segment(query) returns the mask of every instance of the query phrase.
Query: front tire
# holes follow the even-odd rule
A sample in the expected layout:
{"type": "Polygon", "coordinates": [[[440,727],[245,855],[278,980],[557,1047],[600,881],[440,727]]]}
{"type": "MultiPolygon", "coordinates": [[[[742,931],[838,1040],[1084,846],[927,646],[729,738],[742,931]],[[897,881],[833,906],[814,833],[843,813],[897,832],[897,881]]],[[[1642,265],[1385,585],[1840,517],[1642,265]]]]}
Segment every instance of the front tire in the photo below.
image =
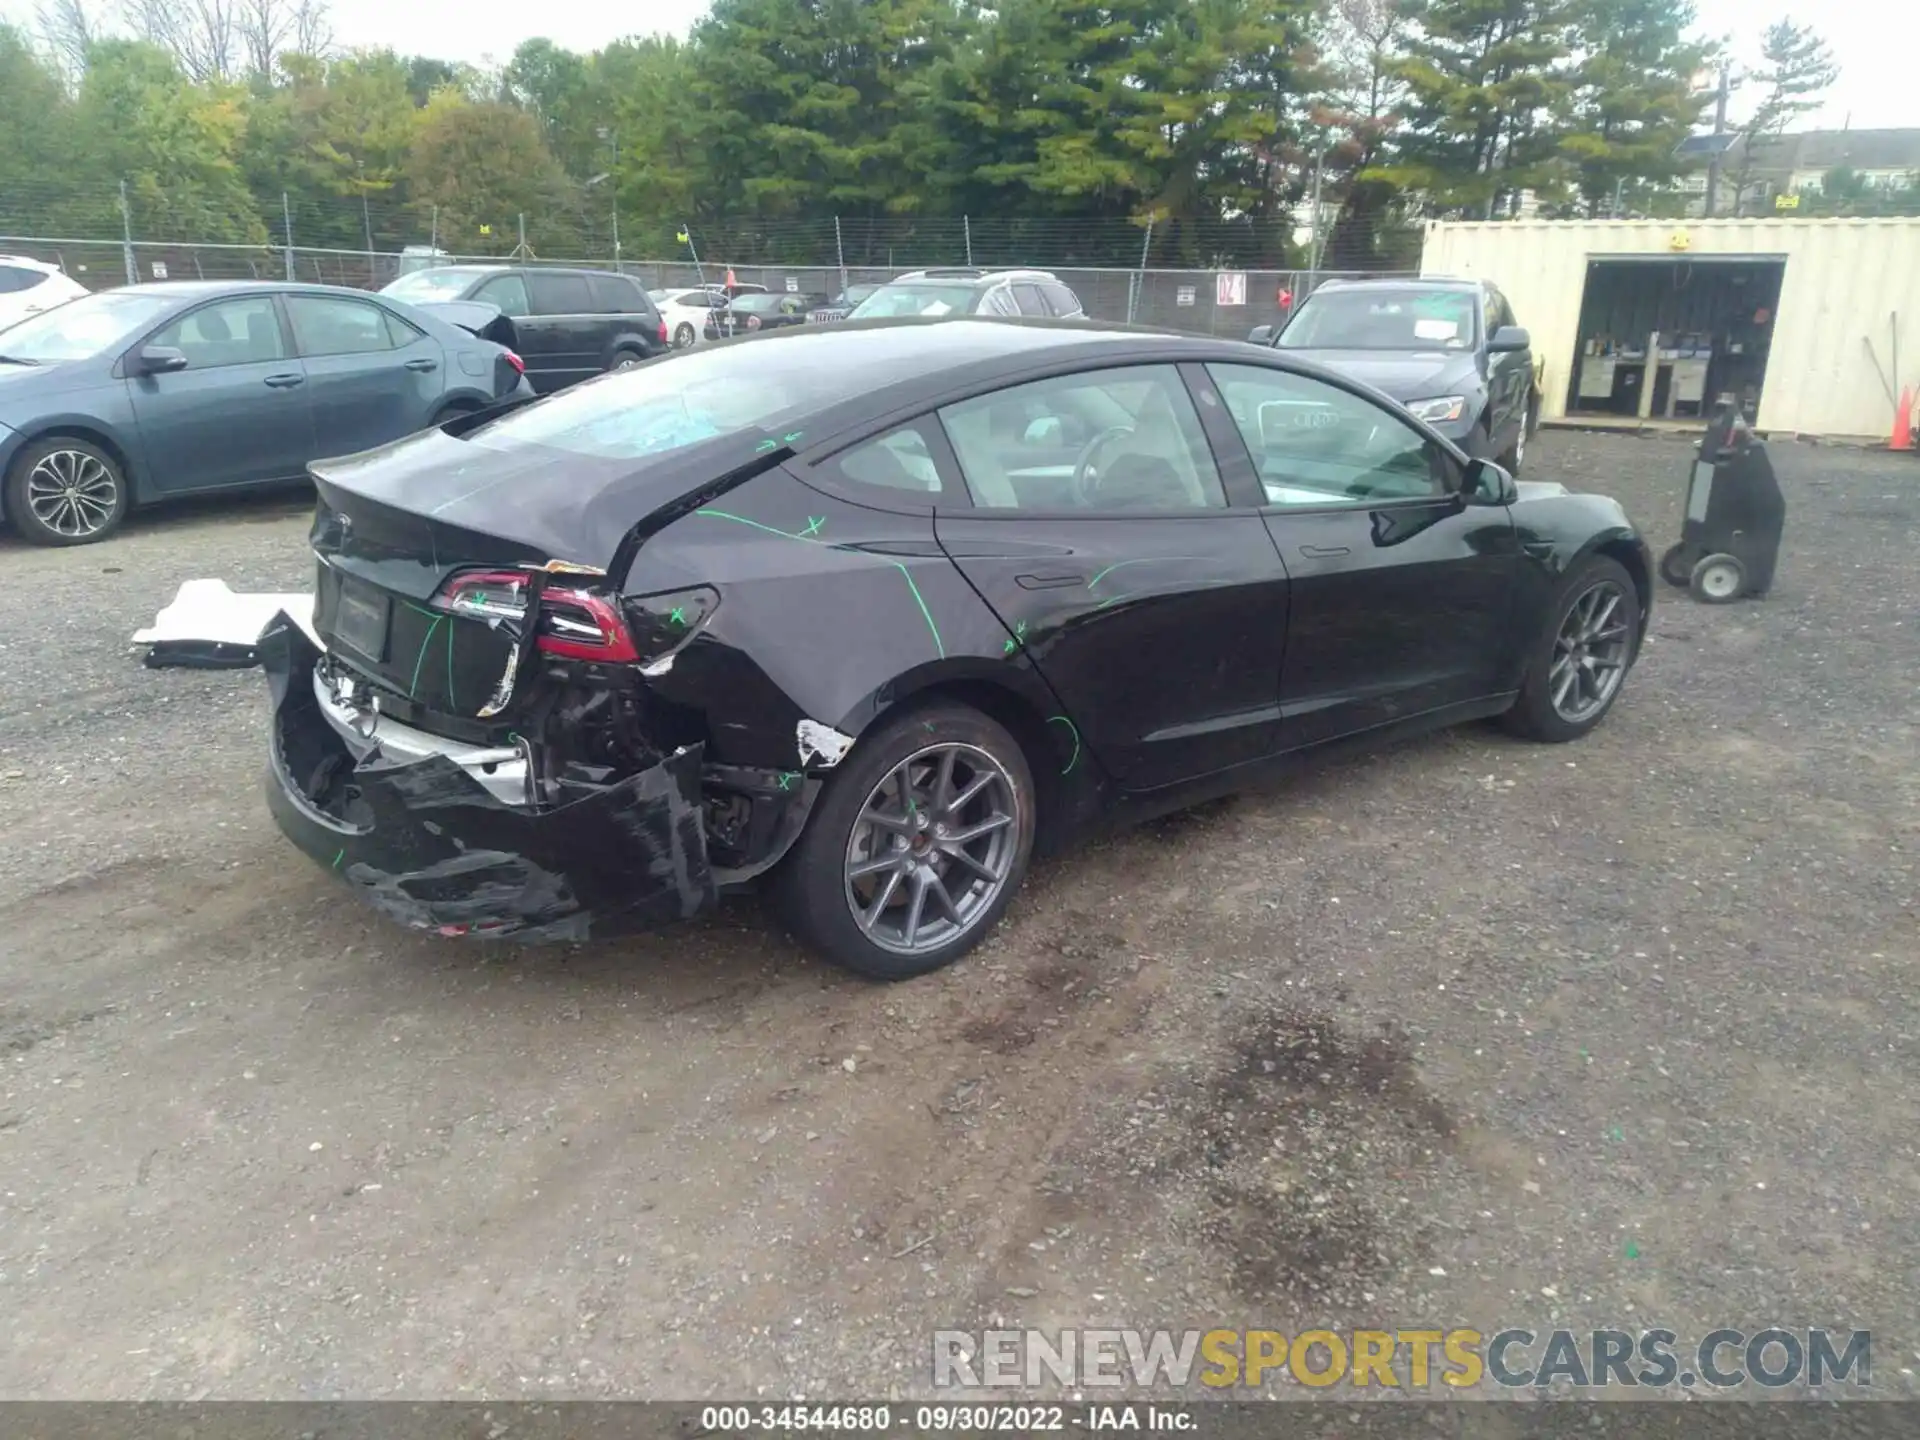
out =
{"type": "Polygon", "coordinates": [[[1620,563],[1602,554],[1584,560],[1568,577],[1556,597],[1534,650],[1519,697],[1501,721],[1512,732],[1543,743],[1562,743],[1581,738],[1597,727],[1613,707],[1636,656],[1642,610],[1631,577],[1620,563]]]}
{"type": "Polygon", "coordinates": [[[7,475],[5,489],[6,513],[23,540],[39,545],[61,547],[92,543],[106,538],[120,526],[130,505],[130,491],[119,461],[95,443],[71,437],[54,437],[28,445],[21,451],[7,475]]]}
{"type": "Polygon", "coordinates": [[[801,837],[776,874],[773,899],[794,933],[846,969],[875,980],[899,981],[947,966],[982,941],[998,921],[1024,878],[1036,828],[1036,793],[1024,753],[1006,729],[972,707],[945,702],[903,713],[860,738],[829,779],[801,837]]]}
{"type": "Polygon", "coordinates": [[[630,369],[642,363],[646,357],[637,351],[625,349],[614,352],[609,368],[610,373],[630,369]]]}

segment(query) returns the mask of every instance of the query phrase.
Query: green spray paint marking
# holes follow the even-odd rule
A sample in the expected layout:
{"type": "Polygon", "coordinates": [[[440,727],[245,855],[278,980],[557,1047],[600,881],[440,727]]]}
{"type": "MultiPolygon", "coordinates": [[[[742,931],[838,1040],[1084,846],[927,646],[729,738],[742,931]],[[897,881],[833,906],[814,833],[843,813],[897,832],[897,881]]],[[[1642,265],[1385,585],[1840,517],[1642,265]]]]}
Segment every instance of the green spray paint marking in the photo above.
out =
{"type": "Polygon", "coordinates": [[[1016,623],[1013,634],[1005,643],[1002,654],[1012,654],[1017,647],[1024,646],[1025,635],[1028,623],[1024,620],[1016,623]]]}
{"type": "Polygon", "coordinates": [[[779,442],[770,438],[759,443],[755,448],[756,453],[764,453],[772,451],[779,448],[779,442]]]}
{"type": "MultiPolygon", "coordinates": [[[[808,532],[788,532],[733,513],[704,507],[693,512],[699,516],[722,519],[742,524],[773,535],[810,544],[827,545],[831,543],[816,537],[808,532]]],[[[939,658],[945,658],[944,644],[932,615],[912,575],[902,561],[888,560],[890,564],[900,572],[919,608],[934,640],[939,658]]]]}
{"type": "Polygon", "coordinates": [[[449,623],[446,633],[447,702],[449,710],[458,710],[455,699],[454,642],[455,626],[449,623]]]}
{"type": "Polygon", "coordinates": [[[1071,720],[1064,716],[1048,717],[1048,724],[1060,723],[1066,726],[1072,738],[1073,748],[1069,761],[1060,773],[1064,776],[1072,771],[1080,758],[1081,742],[1077,729],[1071,720]]]}
{"type": "Polygon", "coordinates": [[[332,865],[332,869],[339,869],[345,854],[344,847],[337,853],[332,865]]]}
{"type": "Polygon", "coordinates": [[[793,781],[799,778],[799,772],[781,772],[777,777],[777,786],[780,791],[789,791],[793,781]]]}
{"type": "Polygon", "coordinates": [[[816,535],[824,524],[825,517],[809,516],[807,525],[803,531],[799,533],[799,538],[808,538],[816,535]]]}
{"type": "Polygon", "coordinates": [[[801,439],[804,433],[803,431],[795,431],[787,434],[782,437],[782,443],[789,445],[796,443],[801,439]]]}
{"type": "Polygon", "coordinates": [[[1115,571],[1135,565],[1184,561],[1204,561],[1209,557],[1189,556],[1146,557],[1117,562],[1101,570],[1087,582],[1087,589],[1093,589],[1108,575],[1115,571]]]}
{"type": "Polygon", "coordinates": [[[683,613],[683,607],[677,606],[672,609],[668,618],[670,623],[684,628],[686,624],[683,613]]]}
{"type": "Polygon", "coordinates": [[[408,693],[410,699],[414,697],[429,646],[444,616],[436,616],[423,639],[408,693]]]}

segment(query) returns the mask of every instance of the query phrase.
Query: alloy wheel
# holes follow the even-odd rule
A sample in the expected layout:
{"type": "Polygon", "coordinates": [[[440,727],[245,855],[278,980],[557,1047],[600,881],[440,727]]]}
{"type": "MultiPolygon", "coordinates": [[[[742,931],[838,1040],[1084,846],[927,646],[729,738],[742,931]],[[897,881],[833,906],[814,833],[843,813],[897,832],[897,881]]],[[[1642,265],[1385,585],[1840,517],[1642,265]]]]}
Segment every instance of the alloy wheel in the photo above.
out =
{"type": "Polygon", "coordinates": [[[97,534],[111,523],[120,500],[119,481],[103,461],[86,451],[63,449],[52,451],[41,458],[28,474],[25,490],[26,503],[38,521],[49,530],[70,540],[97,534]]]}
{"type": "Polygon", "coordinates": [[[1584,723],[1608,706],[1624,679],[1632,641],[1626,593],[1613,580],[1601,580],[1579,595],[1568,609],[1556,635],[1549,673],[1549,693],[1555,712],[1570,725],[1584,723]]]}
{"type": "Polygon", "coordinates": [[[876,946],[899,955],[920,955],[946,946],[980,922],[1004,890],[1018,854],[1019,800],[1010,774],[990,753],[971,744],[951,743],[926,747],[900,762],[870,791],[853,824],[844,865],[846,898],[860,932],[876,946]]]}

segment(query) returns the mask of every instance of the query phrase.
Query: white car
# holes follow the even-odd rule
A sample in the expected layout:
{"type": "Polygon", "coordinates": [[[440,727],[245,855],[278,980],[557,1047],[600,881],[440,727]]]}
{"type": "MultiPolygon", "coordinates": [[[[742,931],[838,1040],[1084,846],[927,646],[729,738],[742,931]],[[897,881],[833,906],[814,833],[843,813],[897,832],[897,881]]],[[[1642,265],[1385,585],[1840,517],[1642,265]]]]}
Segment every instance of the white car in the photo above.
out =
{"type": "MultiPolygon", "coordinates": [[[[705,286],[655,289],[648,292],[666,325],[670,342],[675,348],[687,348],[700,342],[711,311],[727,309],[729,304],[726,287],[715,284],[705,286]]],[[[735,294],[764,293],[767,287],[756,283],[736,283],[733,288],[735,294]]]]}
{"type": "Polygon", "coordinates": [[[0,255],[0,330],[31,316],[89,293],[86,288],[70,278],[57,267],[26,257],[0,255]]]}

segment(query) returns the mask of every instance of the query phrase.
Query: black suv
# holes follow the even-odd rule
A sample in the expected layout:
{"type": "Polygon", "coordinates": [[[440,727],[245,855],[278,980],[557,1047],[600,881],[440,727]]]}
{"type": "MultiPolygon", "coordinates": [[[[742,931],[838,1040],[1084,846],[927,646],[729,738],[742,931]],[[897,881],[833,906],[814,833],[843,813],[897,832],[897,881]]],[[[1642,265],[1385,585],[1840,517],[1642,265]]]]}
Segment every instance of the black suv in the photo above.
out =
{"type": "Polygon", "coordinates": [[[528,266],[458,265],[417,271],[388,284],[379,292],[412,304],[472,301],[492,305],[511,320],[514,336],[508,343],[525,361],[527,377],[538,393],[547,394],[608,370],[620,369],[671,350],[667,329],[658,310],[636,279],[613,272],[528,266]]]}
{"type": "Polygon", "coordinates": [[[1539,412],[1537,380],[1528,331],[1516,324],[1510,305],[1497,287],[1483,280],[1426,279],[1325,281],[1295,310],[1276,336],[1256,330],[1249,338],[1318,362],[1382,390],[1476,457],[1495,459],[1510,472],[1518,472],[1539,412]]]}
{"type": "Polygon", "coordinates": [[[1084,311],[1076,294],[1050,272],[1041,270],[984,270],[970,267],[933,269],[908,272],[883,285],[852,308],[847,318],[864,319],[967,315],[1084,318],[1084,311]]]}

